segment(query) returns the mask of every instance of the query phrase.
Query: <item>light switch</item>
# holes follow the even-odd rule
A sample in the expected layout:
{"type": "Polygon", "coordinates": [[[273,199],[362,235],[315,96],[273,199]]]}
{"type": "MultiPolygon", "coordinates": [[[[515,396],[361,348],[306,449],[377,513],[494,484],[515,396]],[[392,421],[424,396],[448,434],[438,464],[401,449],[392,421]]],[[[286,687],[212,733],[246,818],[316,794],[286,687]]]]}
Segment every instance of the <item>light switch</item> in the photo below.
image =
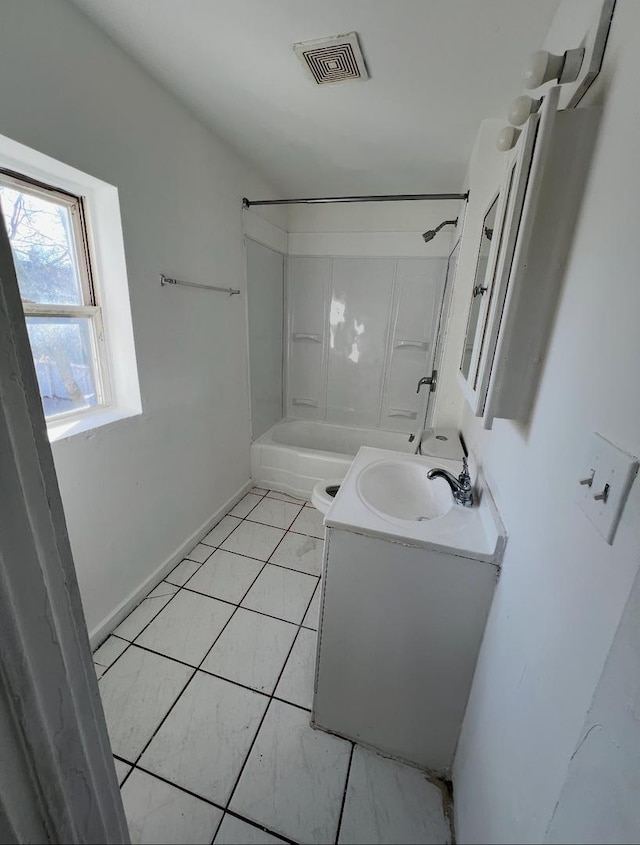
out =
{"type": "Polygon", "coordinates": [[[589,449],[583,464],[581,477],[576,479],[577,493],[577,503],[609,544],[611,544],[633,481],[638,471],[639,463],[637,458],[623,451],[598,434],[594,434],[590,440],[589,449]]]}

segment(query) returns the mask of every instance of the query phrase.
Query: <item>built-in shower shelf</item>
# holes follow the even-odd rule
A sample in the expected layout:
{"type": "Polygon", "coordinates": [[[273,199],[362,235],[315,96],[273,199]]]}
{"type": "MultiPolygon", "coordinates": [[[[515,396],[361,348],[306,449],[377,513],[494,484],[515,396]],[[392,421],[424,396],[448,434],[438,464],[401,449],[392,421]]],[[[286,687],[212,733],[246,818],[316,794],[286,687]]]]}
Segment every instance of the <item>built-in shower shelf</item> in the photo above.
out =
{"type": "Polygon", "coordinates": [[[292,334],[292,338],[294,342],[303,341],[309,341],[318,343],[322,343],[322,335],[320,334],[306,333],[298,332],[292,334]]]}
{"type": "Polygon", "coordinates": [[[394,342],[394,348],[398,349],[403,348],[412,347],[421,349],[426,351],[429,347],[431,341],[425,340],[399,339],[394,342]]]}
{"type": "Polygon", "coordinates": [[[292,400],[292,405],[299,406],[318,407],[318,400],[314,399],[304,398],[297,398],[293,397],[292,400]]]}
{"type": "Polygon", "coordinates": [[[417,419],[417,411],[413,410],[393,408],[389,410],[388,415],[390,417],[399,417],[411,419],[417,419]]]}

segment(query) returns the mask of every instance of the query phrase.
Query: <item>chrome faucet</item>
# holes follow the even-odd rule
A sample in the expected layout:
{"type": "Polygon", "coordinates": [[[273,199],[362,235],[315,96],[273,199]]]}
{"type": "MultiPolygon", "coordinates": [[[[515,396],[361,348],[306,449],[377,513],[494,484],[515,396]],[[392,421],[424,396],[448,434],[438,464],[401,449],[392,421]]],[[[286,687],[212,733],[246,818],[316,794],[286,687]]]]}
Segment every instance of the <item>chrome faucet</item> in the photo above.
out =
{"type": "Polygon", "coordinates": [[[463,457],[463,469],[457,479],[452,473],[442,468],[435,468],[430,470],[427,474],[428,479],[442,478],[449,484],[455,502],[466,507],[471,507],[473,504],[473,494],[468,467],[467,457],[463,457]]]}

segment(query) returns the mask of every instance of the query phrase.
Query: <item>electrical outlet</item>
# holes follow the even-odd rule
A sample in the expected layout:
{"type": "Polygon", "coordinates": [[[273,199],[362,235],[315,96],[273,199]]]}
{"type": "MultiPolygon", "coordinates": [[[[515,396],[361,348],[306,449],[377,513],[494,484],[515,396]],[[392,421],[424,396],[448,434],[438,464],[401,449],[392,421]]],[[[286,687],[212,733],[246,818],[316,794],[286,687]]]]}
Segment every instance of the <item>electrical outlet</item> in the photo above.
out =
{"type": "Polygon", "coordinates": [[[581,478],[576,482],[579,486],[576,499],[579,506],[609,544],[612,544],[616,529],[634,479],[638,471],[639,463],[637,458],[623,451],[597,433],[592,435],[588,452],[583,465],[584,469],[581,478]]]}

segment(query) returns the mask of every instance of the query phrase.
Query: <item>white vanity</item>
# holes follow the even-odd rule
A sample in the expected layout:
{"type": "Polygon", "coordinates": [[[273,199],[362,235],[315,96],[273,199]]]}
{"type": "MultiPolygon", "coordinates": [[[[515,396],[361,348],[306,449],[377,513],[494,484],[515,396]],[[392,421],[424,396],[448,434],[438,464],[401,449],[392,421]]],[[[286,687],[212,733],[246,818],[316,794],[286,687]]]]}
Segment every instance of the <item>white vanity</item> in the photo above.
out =
{"type": "Polygon", "coordinates": [[[326,517],[323,583],[312,725],[374,747],[390,755],[445,775],[450,769],[506,539],[489,493],[482,490],[475,507],[467,508],[454,504],[448,484],[443,479],[427,480],[427,470],[439,465],[458,475],[461,463],[364,447],[359,452],[326,517]]]}

